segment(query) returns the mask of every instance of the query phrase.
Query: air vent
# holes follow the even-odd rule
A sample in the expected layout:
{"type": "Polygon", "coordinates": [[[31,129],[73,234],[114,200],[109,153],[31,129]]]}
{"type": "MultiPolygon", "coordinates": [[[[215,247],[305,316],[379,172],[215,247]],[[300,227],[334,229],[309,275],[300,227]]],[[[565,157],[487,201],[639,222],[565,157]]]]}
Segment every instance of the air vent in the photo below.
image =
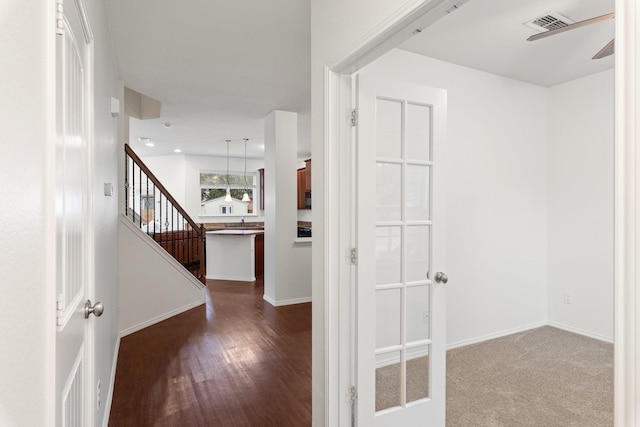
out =
{"type": "Polygon", "coordinates": [[[534,29],[539,32],[551,31],[568,26],[569,24],[573,24],[575,22],[558,13],[553,11],[550,11],[524,24],[534,29]]]}

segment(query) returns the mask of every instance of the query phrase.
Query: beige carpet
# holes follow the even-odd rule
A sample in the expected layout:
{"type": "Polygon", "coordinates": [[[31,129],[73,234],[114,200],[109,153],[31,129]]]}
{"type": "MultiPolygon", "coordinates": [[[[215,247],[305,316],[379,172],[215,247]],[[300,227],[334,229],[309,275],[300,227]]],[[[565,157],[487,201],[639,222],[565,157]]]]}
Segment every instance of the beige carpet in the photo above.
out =
{"type": "MultiPolygon", "coordinates": [[[[395,364],[376,369],[376,411],[378,411],[400,405],[400,389],[401,385],[400,372],[400,364],[395,364]]],[[[428,357],[426,356],[407,361],[407,401],[410,402],[428,397],[428,357]]]]}
{"type": "Polygon", "coordinates": [[[449,351],[447,355],[447,427],[504,427],[529,426],[552,427],[600,427],[613,426],[613,345],[550,327],[546,326],[540,328],[449,351]]]}
{"type": "MultiPolygon", "coordinates": [[[[447,427],[512,427],[525,426],[548,427],[602,427],[613,426],[613,345],[547,326],[453,350],[447,352],[447,427]]],[[[399,405],[399,364],[377,369],[376,376],[376,410],[399,405]]],[[[407,395],[409,401],[423,397],[428,393],[424,381],[427,377],[427,357],[407,362],[407,395]]]]}

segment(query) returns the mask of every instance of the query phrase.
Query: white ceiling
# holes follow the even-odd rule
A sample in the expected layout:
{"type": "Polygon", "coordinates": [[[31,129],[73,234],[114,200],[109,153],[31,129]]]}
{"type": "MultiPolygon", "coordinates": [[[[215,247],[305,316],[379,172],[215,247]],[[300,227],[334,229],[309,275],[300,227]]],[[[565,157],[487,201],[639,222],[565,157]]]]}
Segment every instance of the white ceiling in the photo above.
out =
{"type": "MultiPolygon", "coordinates": [[[[165,155],[180,147],[184,154],[227,155],[225,139],[232,139],[231,156],[243,156],[242,138],[249,138],[248,157],[261,158],[264,151],[263,118],[275,109],[299,112],[299,158],[310,156],[310,0],[185,0],[178,2],[166,0],[106,0],[119,73],[126,86],[163,102],[160,119],[131,121],[131,145],[141,155],[165,155]],[[148,137],[156,146],[148,149],[137,137],[148,137]],[[161,125],[166,122],[171,123],[171,130],[161,125]]],[[[400,48],[430,57],[546,87],[598,72],[613,67],[613,57],[595,61],[590,58],[614,36],[613,21],[603,22],[533,42],[525,40],[536,31],[522,24],[552,9],[575,21],[613,12],[615,0],[469,0],[466,4],[403,44],[400,48]]]]}
{"type": "Polygon", "coordinates": [[[559,13],[575,22],[614,12],[614,0],[470,0],[459,9],[433,24],[403,44],[402,49],[445,61],[546,87],[551,86],[611,68],[614,64],[612,56],[598,60],[591,60],[592,56],[614,37],[614,20],[598,23],[532,42],[525,40],[537,32],[523,24],[551,10],[559,13]]]}
{"type": "MultiPolygon", "coordinates": [[[[187,154],[227,155],[225,139],[239,140],[250,138],[248,151],[250,157],[263,157],[263,119],[275,108],[299,113],[300,157],[310,154],[309,130],[310,102],[310,4],[308,0],[181,0],[106,0],[119,73],[126,86],[162,102],[161,118],[151,120],[131,120],[131,145],[141,155],[172,154],[175,147],[187,154]],[[156,146],[150,149],[137,141],[137,137],[148,137],[156,146]],[[166,122],[173,124],[169,131],[161,125],[166,122]]],[[[232,144],[232,156],[244,154],[244,145],[232,144]]]]}

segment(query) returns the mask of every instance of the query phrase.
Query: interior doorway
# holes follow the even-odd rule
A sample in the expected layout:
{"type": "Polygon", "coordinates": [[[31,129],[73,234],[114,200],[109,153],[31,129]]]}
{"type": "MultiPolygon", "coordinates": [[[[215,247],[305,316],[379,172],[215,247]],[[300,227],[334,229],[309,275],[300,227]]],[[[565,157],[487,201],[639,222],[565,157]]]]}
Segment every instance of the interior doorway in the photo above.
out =
{"type": "MultiPolygon", "coordinates": [[[[350,98],[349,95],[345,95],[340,89],[347,90],[351,89],[345,84],[340,84],[339,76],[336,75],[332,77],[336,78],[335,79],[332,89],[334,89],[337,96],[334,98],[338,99],[340,97],[348,99],[350,98]]],[[[611,240],[613,240],[613,215],[611,215],[611,222],[608,223],[612,226],[609,230],[611,233],[611,240]]],[[[334,130],[333,135],[349,135],[349,132],[347,131],[338,132],[334,130]]],[[[613,207],[613,195],[611,191],[611,198],[608,206],[612,211],[613,207]]],[[[609,179],[611,183],[611,187],[613,184],[613,171],[611,167],[609,179]]],[[[611,144],[609,147],[611,150],[611,165],[613,162],[613,157],[612,152],[613,144],[613,140],[611,140],[611,144]]],[[[612,292],[613,286],[613,279],[612,275],[608,278],[611,284],[610,289],[612,292]]],[[[345,337],[343,333],[342,340],[348,341],[348,337],[345,337]]],[[[599,338],[601,339],[603,334],[594,333],[594,335],[601,335],[599,338]]],[[[345,108],[344,104],[340,108],[343,112],[345,108]]],[[[345,380],[346,381],[353,381],[353,377],[345,380]]],[[[348,280],[348,272],[344,277],[348,280]]],[[[612,243],[608,248],[612,248],[612,243]]],[[[533,323],[529,326],[535,326],[533,323]]],[[[348,175],[348,171],[344,173],[348,175]]],[[[611,295],[611,302],[613,298],[611,295]]],[[[331,118],[337,117],[336,115],[331,118]]],[[[611,259],[614,257],[611,255],[611,259]]],[[[566,304],[564,301],[562,304],[566,304]]],[[[612,339],[612,333],[610,337],[612,339]]],[[[610,267],[613,269],[613,266],[610,267]]]]}

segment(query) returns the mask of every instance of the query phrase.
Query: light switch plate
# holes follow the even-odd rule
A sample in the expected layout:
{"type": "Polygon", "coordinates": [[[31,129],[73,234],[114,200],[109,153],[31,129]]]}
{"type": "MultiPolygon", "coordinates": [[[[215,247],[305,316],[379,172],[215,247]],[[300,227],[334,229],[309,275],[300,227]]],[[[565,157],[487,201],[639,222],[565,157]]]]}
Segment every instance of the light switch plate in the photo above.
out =
{"type": "Polygon", "coordinates": [[[111,104],[110,108],[111,110],[111,114],[114,118],[118,116],[120,112],[120,103],[119,99],[112,97],[111,100],[111,104]]]}
{"type": "Polygon", "coordinates": [[[112,196],[113,196],[114,190],[113,184],[111,183],[105,183],[104,186],[104,195],[109,197],[112,196]]]}

